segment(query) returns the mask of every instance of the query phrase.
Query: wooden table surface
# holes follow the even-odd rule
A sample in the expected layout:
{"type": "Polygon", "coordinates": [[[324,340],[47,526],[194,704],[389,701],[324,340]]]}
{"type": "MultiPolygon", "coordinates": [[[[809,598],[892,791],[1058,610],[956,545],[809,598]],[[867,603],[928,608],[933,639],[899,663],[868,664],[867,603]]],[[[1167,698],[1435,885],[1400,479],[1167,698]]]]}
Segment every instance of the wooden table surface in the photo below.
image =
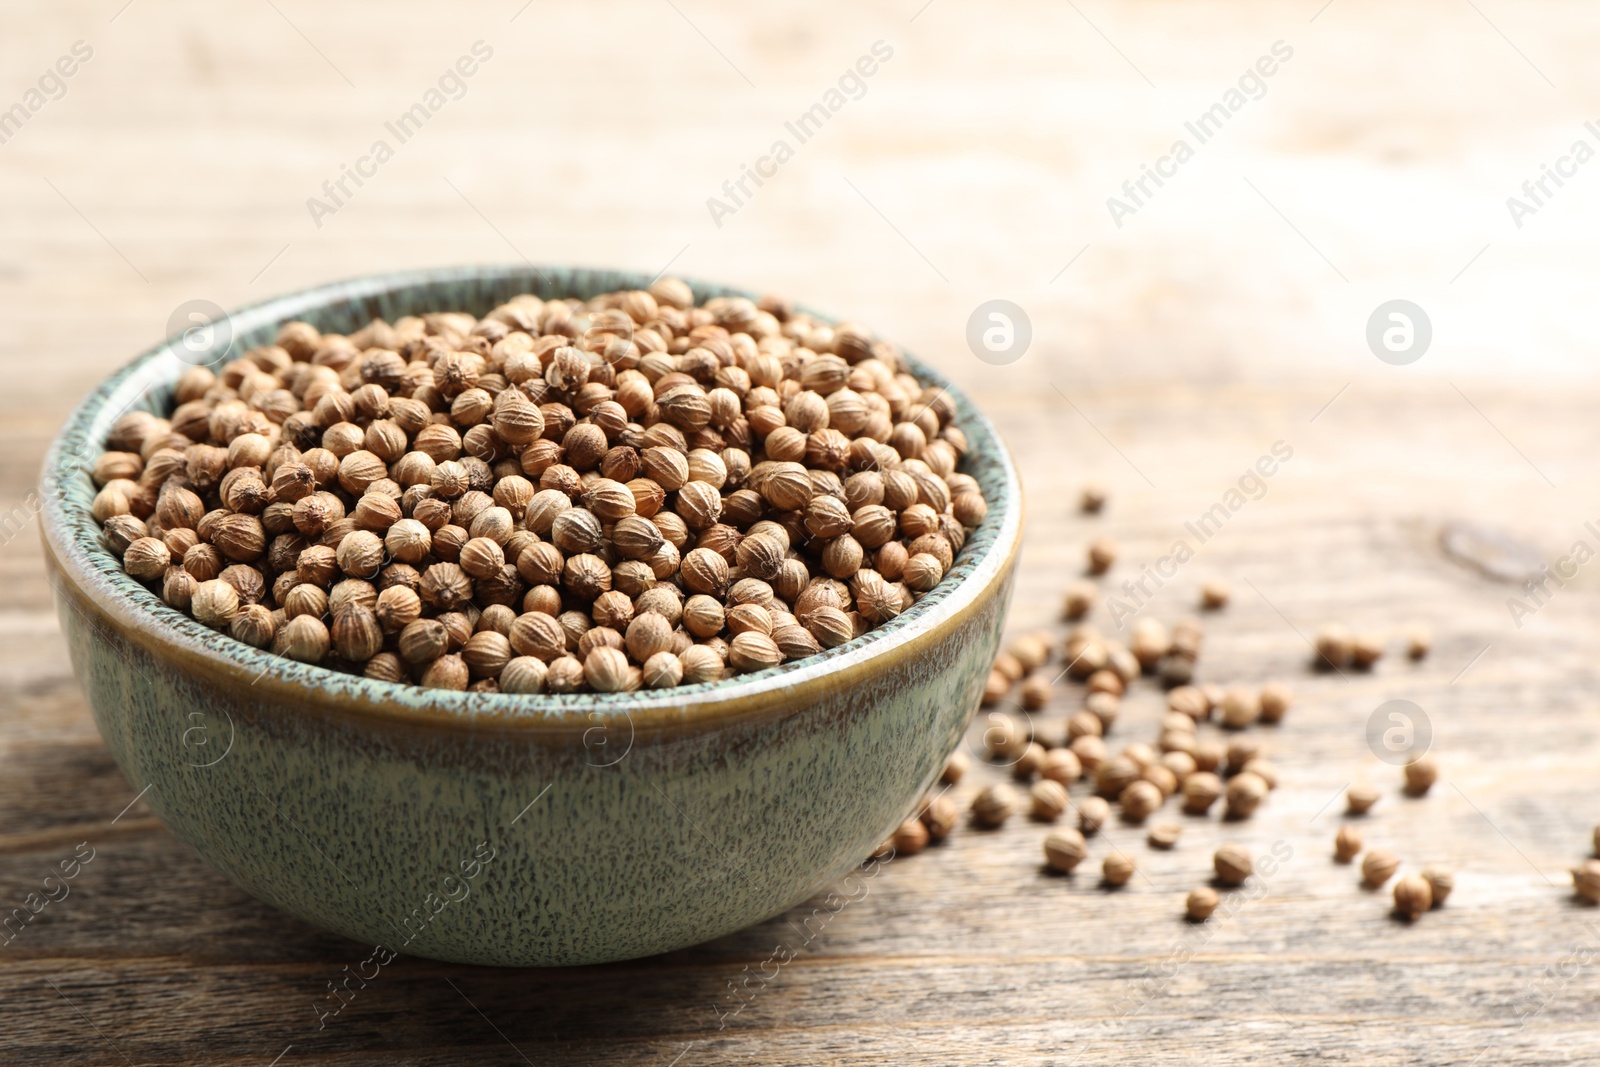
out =
{"type": "MultiPolygon", "coordinates": [[[[70,889],[0,949],[0,1064],[1153,1064],[1575,1064],[1600,1062],[1600,911],[1574,902],[1566,870],[1589,854],[1600,743],[1600,625],[1592,563],[1518,625],[1506,577],[1600,540],[1594,470],[1600,168],[1576,161],[1600,96],[1600,9],[1548,2],[1048,2],[984,5],[949,0],[747,6],[723,0],[484,0],[414,9],[376,3],[25,0],[2,16],[0,109],[21,100],[28,116],[0,147],[0,636],[0,913],[21,905],[63,857],[94,854],[70,889]],[[549,972],[476,969],[402,958],[319,1029],[326,986],[368,951],[255,903],[164,830],[98,739],[56,625],[28,497],[47,439],[98,378],[165,334],[174,307],[198,297],[231,307],[322,280],[394,267],[524,259],[675,271],[774,290],[878,326],[970,388],[1013,444],[1028,488],[1028,536],[1012,629],[1057,628],[1059,594],[1099,532],[1121,542],[1112,590],[1188,539],[1197,551],[1140,609],[1168,621],[1190,612],[1203,578],[1229,578],[1235,602],[1209,620],[1200,677],[1225,684],[1287,680],[1300,698],[1283,726],[1262,732],[1283,782],[1248,824],[1190,820],[1177,850],[1151,853],[1135,828],[1113,826],[1091,851],[1126,848],[1141,871],[1121,892],[1041,872],[1042,825],[1022,820],[890,863],[816,933],[811,904],[714,943],[635,963],[549,972]],[[1458,872],[1449,906],[1407,926],[1328,857],[1344,786],[1357,779],[1385,790],[1364,831],[1412,865],[1444,861],[1458,872]],[[314,221],[307,205],[480,40],[493,54],[335,213],[314,221]],[[1426,799],[1408,799],[1365,741],[1369,714],[1396,697],[1425,709],[1443,777],[1426,799]],[[707,207],[880,40],[893,55],[731,215],[707,207]],[[1119,226],[1105,203],[1162,156],[1279,41],[1293,54],[1119,226]],[[1181,903],[1224,838],[1289,857],[1206,927],[1184,924],[1181,903]],[[1380,363],[1364,341],[1372,309],[1395,297],[1421,304],[1434,325],[1431,349],[1409,367],[1380,363]],[[1391,653],[1371,674],[1311,674],[1306,636],[1333,620],[1390,636],[1391,653]],[[1026,309],[1033,344],[1006,367],[980,363],[963,338],[973,308],[999,296],[1026,309]],[[1203,545],[1185,530],[1278,441],[1294,456],[1203,545]],[[1518,221],[1506,204],[1547,164],[1566,171],[1518,221]],[[1393,653],[1409,623],[1431,626],[1437,646],[1419,665],[1393,653]],[[1078,516],[1074,493],[1090,477],[1113,490],[1103,516],[1078,516]],[[67,79],[26,95],[81,40],[93,54],[67,79]],[[797,957],[765,982],[745,980],[782,944],[797,957]]],[[[1150,740],[1162,698],[1148,681],[1130,697],[1113,739],[1150,740]]],[[[1039,728],[1057,732],[1079,693],[1065,688],[1039,728]]],[[[956,795],[1005,776],[979,765],[956,795]]]]}

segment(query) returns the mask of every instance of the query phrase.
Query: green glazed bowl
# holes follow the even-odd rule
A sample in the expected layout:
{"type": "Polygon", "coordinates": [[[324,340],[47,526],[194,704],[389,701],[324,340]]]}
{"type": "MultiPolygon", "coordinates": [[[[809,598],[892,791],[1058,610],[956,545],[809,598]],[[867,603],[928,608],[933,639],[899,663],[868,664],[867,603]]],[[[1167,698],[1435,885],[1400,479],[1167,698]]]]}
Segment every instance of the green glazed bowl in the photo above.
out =
{"type": "MultiPolygon", "coordinates": [[[[124,573],[91,518],[91,467],[115,418],[127,410],[167,411],[185,362],[173,353],[176,339],[143,354],[96,389],[74,412],[49,450],[44,469],[42,530],[57,606],[76,672],[114,759],[170,830],[253,896],[315,925],[390,951],[456,962],[526,966],[585,964],[644,956],[709,940],[780,913],[843,877],[908,816],[964,733],[997,650],[1017,560],[1022,514],[1016,471],[994,429],[963,395],[949,389],[971,447],[963,469],[978,480],[991,507],[942,584],[892,622],[820,655],[723,682],[628,694],[512,695],[441,691],[365,679],[275,657],[199,625],[124,573]]],[[[399,273],[335,283],[258,304],[230,316],[235,352],[271,341],[282,321],[304,318],[325,331],[350,332],[372,319],[448,308],[481,315],[517,293],[565,298],[649,285],[647,276],[599,270],[473,267],[399,273]]],[[[696,298],[748,293],[695,283],[696,298]]],[[[922,381],[949,388],[940,375],[914,364],[922,381]]]]}

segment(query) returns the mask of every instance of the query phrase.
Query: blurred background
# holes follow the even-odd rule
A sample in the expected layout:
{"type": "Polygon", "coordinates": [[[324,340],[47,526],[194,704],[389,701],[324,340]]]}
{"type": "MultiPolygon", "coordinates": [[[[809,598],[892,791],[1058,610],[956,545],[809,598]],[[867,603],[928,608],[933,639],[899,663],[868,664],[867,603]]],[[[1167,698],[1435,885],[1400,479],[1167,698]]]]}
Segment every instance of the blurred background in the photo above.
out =
{"type": "MultiPolygon", "coordinates": [[[[481,0],[429,5],[255,0],[222,6],[186,0],[9,3],[0,42],[0,554],[0,778],[11,777],[0,840],[67,819],[50,799],[88,791],[109,818],[126,791],[100,747],[57,633],[29,501],[45,446],[66,413],[100,378],[167,335],[173,310],[193,299],[233,308],[324,281],[396,268],[522,261],[671,273],[781,293],[817,310],[870,324],[968,389],[1013,445],[1029,492],[1030,535],[1013,616],[1018,631],[1051,623],[1093,528],[1075,513],[1078,487],[1104,481],[1128,577],[1153,560],[1278,440],[1295,458],[1146,609],[1168,617],[1189,610],[1202,576],[1232,576],[1238,604],[1214,640],[1240,678],[1303,669],[1305,636],[1330,619],[1381,628],[1422,621],[1438,633],[1435,660],[1403,683],[1305,681],[1329,726],[1302,750],[1304,795],[1277,801],[1308,820],[1364,754],[1359,725],[1379,699],[1402,694],[1430,706],[1461,783],[1446,837],[1480,843],[1499,875],[1461,890],[1459,904],[1524,901],[1531,916],[1583,836],[1593,767],[1593,576],[1584,572],[1523,626],[1507,610],[1522,578],[1569,549],[1600,510],[1591,488],[1600,327],[1591,296],[1600,280],[1600,7],[1553,0],[1275,0],[785,2],[481,0]],[[1000,299],[1031,339],[985,359],[967,340],[975,312],[1000,299]],[[1368,338],[1375,312],[1402,299],[1415,340],[1385,356],[1368,338]],[[1532,704],[1553,717],[1506,737],[1502,716],[1532,704]],[[1508,755],[1539,773],[1504,774],[1508,755]]],[[[1294,990],[1258,1021],[1285,1048],[1381,1015],[1350,986],[1342,1007],[1296,1013],[1294,990]]],[[[1464,1022],[1444,981],[1410,1003],[1471,1060],[1479,1027],[1505,1024],[1499,988],[1464,1022]]],[[[1572,937],[1560,929],[1484,965],[1471,982],[1542,968],[1572,937]]],[[[887,910],[941,907],[916,878],[884,891],[887,910]]],[[[695,956],[733,974],[760,937],[695,956]]],[[[1446,1062],[1423,1053],[1372,1048],[1364,1062],[1446,1062]]],[[[982,935],[1020,949],[1037,933],[1022,923],[982,935]]],[[[1297,992],[1310,1005],[1329,977],[1308,964],[1297,992]]],[[[1555,1045],[1585,1031],[1574,1024],[1515,1040],[1555,1045]]],[[[910,923],[884,951],[912,951],[929,932],[910,923]]],[[[1058,944],[1077,952],[1080,917],[1061,916],[1058,944]]],[[[100,921],[114,925],[127,896],[99,904],[100,921]]],[[[989,885],[973,859],[963,893],[989,885]]]]}

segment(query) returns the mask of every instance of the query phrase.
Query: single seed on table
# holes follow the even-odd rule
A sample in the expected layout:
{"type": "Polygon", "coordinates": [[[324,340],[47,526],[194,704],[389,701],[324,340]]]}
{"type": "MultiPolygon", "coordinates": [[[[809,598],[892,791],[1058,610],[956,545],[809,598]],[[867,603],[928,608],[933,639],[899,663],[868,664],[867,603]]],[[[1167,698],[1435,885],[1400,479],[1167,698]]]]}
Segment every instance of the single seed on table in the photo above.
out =
{"type": "Polygon", "coordinates": [[[1064,594],[1062,614],[1064,619],[1071,621],[1080,620],[1092,610],[1099,598],[1099,589],[1091,582],[1079,579],[1069,583],[1064,594]]]}
{"type": "Polygon", "coordinates": [[[1013,759],[1020,756],[1030,742],[1028,732],[1011,717],[1001,712],[993,712],[988,715],[989,725],[982,737],[991,757],[1013,759]]]}
{"type": "Polygon", "coordinates": [[[1383,656],[1384,650],[1382,637],[1371,634],[1361,634],[1356,636],[1351,647],[1351,662],[1356,668],[1364,670],[1369,669],[1383,656]]]}
{"type": "Polygon", "coordinates": [[[932,798],[925,807],[920,816],[929,833],[930,840],[937,843],[945,840],[954,830],[959,820],[959,809],[953,800],[947,795],[941,794],[932,798]]]}
{"type": "Polygon", "coordinates": [[[1025,781],[1030,779],[1037,773],[1045,758],[1046,750],[1038,742],[1029,742],[1023,749],[1012,766],[1013,775],[1019,780],[1025,781]]]}
{"type": "Polygon", "coordinates": [[[1407,920],[1414,920],[1432,907],[1433,901],[1431,884],[1419,875],[1409,875],[1401,878],[1396,882],[1393,891],[1393,896],[1396,914],[1407,920]]]}
{"type": "Polygon", "coordinates": [[[1275,766],[1263,758],[1255,757],[1246,761],[1242,768],[1242,774],[1252,774],[1261,779],[1269,790],[1277,789],[1278,778],[1275,766]]]}
{"type": "Polygon", "coordinates": [[[1179,790],[1189,777],[1197,772],[1197,765],[1193,756],[1187,751],[1175,751],[1165,752],[1161,758],[1161,765],[1166,767],[1172,774],[1179,790]]]}
{"type": "Polygon", "coordinates": [[[1069,745],[1083,737],[1101,738],[1104,728],[1101,719],[1092,712],[1086,710],[1077,712],[1070,716],[1066,724],[1066,737],[1069,745]]]}
{"type": "Polygon", "coordinates": [[[975,822],[980,826],[987,828],[998,828],[1009,818],[1016,808],[1016,794],[1006,785],[998,784],[986,787],[977,794],[972,803],[971,810],[975,822]]]}
{"type": "Polygon", "coordinates": [[[1362,864],[1362,872],[1365,883],[1372,888],[1379,888],[1394,875],[1399,866],[1399,858],[1389,851],[1382,849],[1374,849],[1367,852],[1362,864]]]}
{"type": "Polygon", "coordinates": [[[1185,685],[1174,688],[1167,693],[1167,706],[1171,711],[1182,714],[1195,723],[1206,720],[1210,716],[1211,706],[1202,690],[1193,686],[1185,685]]]}
{"type": "Polygon", "coordinates": [[[1048,704],[1052,696],[1053,688],[1049,679],[1042,674],[1028,676],[1022,683],[1020,697],[1022,706],[1027,710],[1034,711],[1042,709],[1048,704]]]}
{"type": "Polygon", "coordinates": [[[1426,794],[1439,777],[1437,763],[1431,754],[1424,753],[1404,765],[1405,791],[1412,796],[1421,796],[1426,794]]]}
{"type": "Polygon", "coordinates": [[[1014,682],[998,669],[991,669],[988,675],[982,695],[981,702],[983,706],[991,706],[1000,702],[1009,692],[1014,682]]]}
{"type": "Polygon", "coordinates": [[[1177,791],[1179,784],[1178,777],[1160,761],[1141,766],[1140,774],[1142,779],[1156,788],[1161,794],[1163,801],[1177,791]]]}
{"type": "Polygon", "coordinates": [[[913,855],[923,850],[930,840],[930,834],[926,826],[917,817],[906,820],[897,828],[892,837],[894,848],[898,854],[913,855]]]}
{"type": "Polygon", "coordinates": [[[1048,662],[1051,650],[1051,642],[1046,636],[1038,634],[1030,634],[1015,638],[1008,647],[1009,653],[1028,671],[1037,670],[1048,662]]]}
{"type": "Polygon", "coordinates": [[[1346,825],[1340,827],[1335,836],[1334,855],[1336,862],[1343,863],[1349,863],[1361,852],[1363,845],[1362,835],[1354,826],[1346,825]]]}
{"type": "Polygon", "coordinates": [[[1242,729],[1256,722],[1261,713],[1260,697],[1257,692],[1241,687],[1228,689],[1224,695],[1221,707],[1221,722],[1223,726],[1232,729],[1242,729]]]}
{"type": "Polygon", "coordinates": [[[1145,671],[1153,670],[1171,648],[1171,635],[1165,626],[1157,620],[1149,617],[1141,617],[1135,621],[1129,640],[1130,651],[1145,671]]]}
{"type": "Polygon", "coordinates": [[[1236,844],[1225,844],[1215,851],[1213,862],[1217,879],[1223,885],[1233,887],[1241,885],[1249,878],[1253,871],[1253,861],[1251,855],[1243,846],[1236,844]]]}
{"type": "Polygon", "coordinates": [[[1259,696],[1260,722],[1274,724],[1282,721],[1291,706],[1293,699],[1291,689],[1280,683],[1269,683],[1262,687],[1259,696]]]}
{"type": "Polygon", "coordinates": [[[1162,657],[1156,670],[1163,686],[1176,686],[1188,684],[1193,681],[1195,668],[1195,658],[1184,654],[1172,653],[1162,657]]]}
{"type": "Polygon", "coordinates": [[[1453,889],[1454,881],[1452,872],[1447,868],[1437,865],[1430,865],[1421,872],[1421,876],[1430,885],[1432,892],[1432,898],[1431,907],[1436,909],[1443,905],[1453,889]]]}
{"type": "Polygon", "coordinates": [[[1192,815],[1205,815],[1223,793],[1222,781],[1214,774],[1206,771],[1197,771],[1184,780],[1183,787],[1183,812],[1192,815]]]}
{"type": "Polygon", "coordinates": [[[1147,842],[1150,847],[1160,850],[1169,850],[1174,847],[1181,836],[1183,828],[1180,824],[1167,822],[1156,824],[1149,829],[1147,836],[1147,842]]]}
{"type": "Polygon", "coordinates": [[[1117,718],[1121,707],[1121,700],[1111,693],[1103,691],[1089,693],[1085,699],[1084,710],[1091,713],[1099,720],[1102,733],[1108,731],[1117,718]]]}
{"type": "Polygon", "coordinates": [[[953,785],[959,782],[966,772],[970,764],[970,758],[965,752],[958,750],[950,754],[947,760],[940,779],[947,784],[953,785]]]}
{"type": "Polygon", "coordinates": [[[1077,781],[1084,775],[1080,759],[1068,748],[1059,747],[1048,750],[1039,771],[1041,778],[1057,782],[1065,786],[1077,781]]]}
{"type": "Polygon", "coordinates": [[[1268,789],[1266,782],[1252,772],[1242,772],[1228,781],[1225,793],[1225,807],[1224,818],[1232,820],[1247,819],[1253,815],[1267,795],[1268,789]]]}
{"type": "Polygon", "coordinates": [[[1431,650],[1432,644],[1431,633],[1424,627],[1417,626],[1411,629],[1407,636],[1407,647],[1408,657],[1414,661],[1419,661],[1425,658],[1431,650]]]}
{"type": "Polygon", "coordinates": [[[1115,852],[1105,858],[1102,868],[1103,878],[1106,884],[1113,887],[1122,887],[1130,880],[1135,870],[1135,864],[1131,858],[1120,852],[1115,852]]]}
{"type": "Polygon", "coordinates": [[[1117,544],[1108,537],[1100,537],[1093,540],[1087,548],[1087,566],[1090,574],[1099,575],[1106,573],[1115,563],[1117,556],[1117,544]]]}
{"type": "Polygon", "coordinates": [[[1057,781],[1041,778],[1030,787],[1031,813],[1034,818],[1041,821],[1052,822],[1059,818],[1070,805],[1067,789],[1057,781]]]}
{"type": "Polygon", "coordinates": [[[1079,760],[1082,767],[1087,774],[1092,775],[1107,756],[1107,747],[1100,736],[1084,735],[1070,741],[1068,748],[1079,760]]]}
{"type": "Polygon", "coordinates": [[[1258,738],[1249,736],[1236,736],[1228,744],[1226,751],[1226,772],[1231,775],[1241,772],[1247,763],[1259,757],[1263,749],[1262,743],[1258,738]]]}
{"type": "Polygon", "coordinates": [[[1591,903],[1600,903],[1600,860],[1591,859],[1585,861],[1572,871],[1575,893],[1583,899],[1591,903]]]}
{"type": "Polygon", "coordinates": [[[1204,922],[1214,913],[1220,902],[1220,896],[1213,888],[1206,886],[1199,886],[1190,891],[1186,899],[1186,917],[1192,922],[1204,922]]]}
{"type": "Polygon", "coordinates": [[[1110,805],[1103,797],[1091,796],[1082,801],[1078,806],[1079,827],[1084,836],[1092,836],[1101,829],[1110,816],[1110,805]]]}
{"type": "Polygon", "coordinates": [[[1216,740],[1208,739],[1197,741],[1191,754],[1194,757],[1198,770],[1215,773],[1222,766],[1226,757],[1226,747],[1216,740]]]}
{"type": "Polygon", "coordinates": [[[1350,786],[1346,794],[1347,812],[1353,815],[1363,815],[1372,808],[1380,798],[1381,794],[1377,788],[1364,783],[1358,783],[1350,786]]]}
{"type": "Polygon", "coordinates": [[[1139,779],[1126,786],[1119,795],[1119,804],[1123,820],[1133,824],[1141,824],[1162,804],[1164,797],[1159,789],[1147,780],[1139,779]]]}
{"type": "Polygon", "coordinates": [[[1202,583],[1200,601],[1202,609],[1215,611],[1223,608],[1228,604],[1230,597],[1230,589],[1227,583],[1221,579],[1213,578],[1202,583]]]}
{"type": "Polygon", "coordinates": [[[1045,837],[1043,845],[1046,863],[1051,869],[1070,874],[1087,856],[1087,846],[1082,833],[1069,828],[1053,830],[1045,837]]]}
{"type": "Polygon", "coordinates": [[[1124,747],[1122,755],[1131,761],[1140,770],[1157,762],[1159,757],[1152,747],[1142,742],[1131,742],[1124,747]]]}
{"type": "Polygon", "coordinates": [[[1355,638],[1347,628],[1339,624],[1330,624],[1317,633],[1314,643],[1316,654],[1315,665],[1327,669],[1340,669],[1350,665],[1354,651],[1355,638]]]}
{"type": "Polygon", "coordinates": [[[1097,514],[1102,510],[1108,498],[1108,491],[1103,484],[1096,482],[1090,482],[1081,487],[1079,501],[1080,510],[1089,514],[1097,514]]]}
{"type": "Polygon", "coordinates": [[[1139,777],[1139,766],[1131,759],[1124,755],[1117,755],[1104,760],[1095,770],[1096,790],[1100,796],[1108,798],[1118,797],[1126,787],[1139,777]]]}
{"type": "Polygon", "coordinates": [[[1020,661],[1014,656],[1007,652],[1001,652],[996,657],[992,668],[1001,673],[1013,684],[1021,680],[1027,672],[1020,661]]]}

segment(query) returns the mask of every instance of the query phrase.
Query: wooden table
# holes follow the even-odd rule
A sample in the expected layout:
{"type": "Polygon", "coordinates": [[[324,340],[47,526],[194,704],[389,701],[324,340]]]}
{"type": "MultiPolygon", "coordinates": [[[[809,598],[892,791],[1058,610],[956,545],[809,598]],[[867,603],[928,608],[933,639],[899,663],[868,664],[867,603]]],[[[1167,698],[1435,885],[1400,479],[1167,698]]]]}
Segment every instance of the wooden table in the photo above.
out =
{"type": "MultiPolygon", "coordinates": [[[[757,10],[719,0],[589,6],[497,0],[394,14],[390,5],[279,0],[224,10],[192,0],[93,0],[8,11],[0,104],[8,104],[81,38],[94,54],[0,151],[0,307],[0,529],[0,912],[18,906],[83,842],[94,859],[0,954],[0,1063],[1049,1064],[1556,1064],[1600,1061],[1595,995],[1600,913],[1573,901],[1566,870],[1588,854],[1600,744],[1594,563],[1518,626],[1506,602],[1520,591],[1441,547],[1500,539],[1499,570],[1562,557],[1600,515],[1592,486],[1598,170],[1582,167],[1517,228],[1504,201],[1581,136],[1599,85],[1600,12],[1544,2],[1395,9],[1369,0],[982,6],[942,0],[757,10]],[[1141,871],[1121,892],[1041,871],[1042,825],[1021,820],[888,864],[855,902],[806,933],[815,903],[712,944],[630,964],[552,972],[491,971],[401,958],[322,1030],[314,1006],[367,949],[289,920],[233,888],[166,832],[110,761],[66,662],[26,498],[54,426],[97,378],[164,334],[172,308],[194,297],[232,307],[304,284],[388,267],[524,257],[744,280],[877,325],[969,387],[1013,443],[1029,490],[1029,534],[1013,629],[1049,628],[1090,536],[1111,533],[1123,549],[1107,587],[1140,577],[1279,440],[1294,454],[1140,609],[1166,621],[1190,612],[1203,577],[1227,577],[1235,602],[1209,620],[1200,677],[1226,684],[1288,680],[1299,701],[1283,726],[1263,733],[1283,783],[1248,824],[1189,821],[1177,850],[1150,852],[1137,828],[1113,826],[1092,850],[1127,849],[1141,871]],[[1411,866],[1444,861],[1458,871],[1449,905],[1408,926],[1328,856],[1345,785],[1361,778],[1385,789],[1364,831],[1411,866]],[[494,57],[319,229],[305,206],[480,38],[494,57]],[[1105,205],[1282,39],[1294,57],[1118,229],[1105,205]],[[881,39],[894,56],[734,214],[714,221],[706,204],[881,39]],[[1408,799],[1365,741],[1373,709],[1398,697],[1424,708],[1444,774],[1426,799],[1408,799]],[[1181,901],[1224,838],[1289,855],[1222,919],[1185,925],[1181,901]],[[973,307],[997,296],[1025,307],[1035,339],[1020,360],[997,369],[972,358],[962,335],[973,307]],[[1368,315],[1393,297],[1422,304],[1435,326],[1431,350],[1410,367],[1380,363],[1363,339],[1368,315]],[[1306,636],[1333,620],[1389,636],[1391,652],[1372,673],[1311,674],[1306,636]],[[1431,625],[1437,647],[1417,665],[1395,654],[1410,623],[1431,625]],[[1105,515],[1078,516],[1075,493],[1091,477],[1113,489],[1105,515]],[[742,983],[782,943],[798,951],[774,978],[742,983]],[[733,983],[759,991],[731,1016],[733,983]]],[[[1129,698],[1113,739],[1150,740],[1162,699],[1149,682],[1129,698]]],[[[1056,732],[1079,694],[1064,688],[1040,728],[1056,732]]],[[[980,765],[956,794],[1005,777],[980,765]]]]}

